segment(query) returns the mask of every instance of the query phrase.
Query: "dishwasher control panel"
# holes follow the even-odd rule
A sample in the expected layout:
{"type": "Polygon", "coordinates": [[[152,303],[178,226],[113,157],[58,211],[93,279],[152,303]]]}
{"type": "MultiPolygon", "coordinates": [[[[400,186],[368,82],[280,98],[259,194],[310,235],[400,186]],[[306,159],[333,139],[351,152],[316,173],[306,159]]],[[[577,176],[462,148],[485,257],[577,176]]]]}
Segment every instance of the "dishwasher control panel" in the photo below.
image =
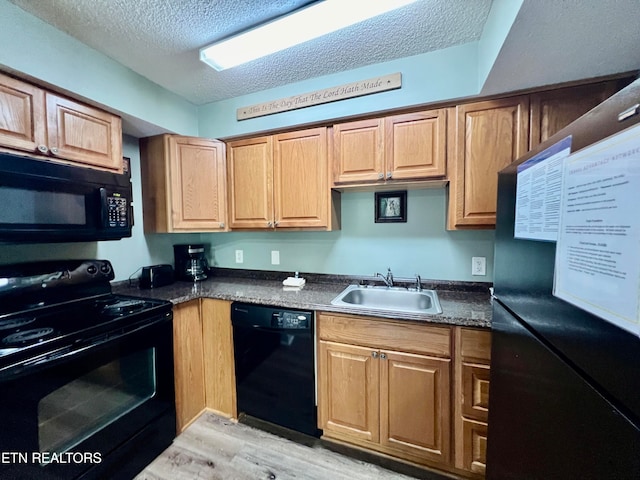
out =
{"type": "Polygon", "coordinates": [[[271,324],[272,328],[291,329],[309,329],[310,327],[311,315],[309,313],[285,311],[274,312],[272,316],[272,320],[271,324]]]}

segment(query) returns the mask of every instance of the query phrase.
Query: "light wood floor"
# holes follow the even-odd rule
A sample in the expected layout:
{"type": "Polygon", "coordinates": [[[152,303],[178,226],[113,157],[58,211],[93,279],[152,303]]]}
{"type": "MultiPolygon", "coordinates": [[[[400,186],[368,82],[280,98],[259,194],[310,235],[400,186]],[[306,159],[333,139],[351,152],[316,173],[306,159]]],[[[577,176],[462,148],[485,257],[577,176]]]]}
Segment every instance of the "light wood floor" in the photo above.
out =
{"type": "Polygon", "coordinates": [[[243,424],[238,424],[210,413],[204,413],[178,437],[168,449],[137,476],[135,480],[192,480],[196,479],[227,480],[286,480],[290,479],[321,480],[408,480],[413,478],[344,456],[318,445],[311,447],[299,444],[243,424]]]}

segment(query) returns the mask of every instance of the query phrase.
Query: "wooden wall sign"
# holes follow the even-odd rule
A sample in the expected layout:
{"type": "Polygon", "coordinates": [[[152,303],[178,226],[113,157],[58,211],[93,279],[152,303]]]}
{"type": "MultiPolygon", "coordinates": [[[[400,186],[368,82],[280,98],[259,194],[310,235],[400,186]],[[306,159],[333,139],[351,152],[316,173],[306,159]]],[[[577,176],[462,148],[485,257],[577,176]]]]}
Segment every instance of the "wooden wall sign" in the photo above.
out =
{"type": "Polygon", "coordinates": [[[243,120],[317,105],[400,88],[401,88],[401,72],[354,82],[321,90],[314,91],[254,105],[243,107],[237,109],[237,120],[243,120]]]}

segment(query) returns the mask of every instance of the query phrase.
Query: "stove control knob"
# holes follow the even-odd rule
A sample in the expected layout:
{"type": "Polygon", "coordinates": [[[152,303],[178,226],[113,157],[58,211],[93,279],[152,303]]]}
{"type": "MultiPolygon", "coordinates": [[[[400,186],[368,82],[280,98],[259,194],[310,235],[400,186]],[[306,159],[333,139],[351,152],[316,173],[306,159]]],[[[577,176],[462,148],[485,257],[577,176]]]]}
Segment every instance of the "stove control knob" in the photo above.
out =
{"type": "Polygon", "coordinates": [[[100,266],[100,270],[103,274],[107,275],[111,272],[111,268],[109,264],[107,263],[105,263],[100,266]]]}
{"type": "Polygon", "coordinates": [[[94,275],[96,274],[98,270],[96,266],[94,265],[90,265],[89,267],[88,265],[87,271],[90,275],[94,275]]]}

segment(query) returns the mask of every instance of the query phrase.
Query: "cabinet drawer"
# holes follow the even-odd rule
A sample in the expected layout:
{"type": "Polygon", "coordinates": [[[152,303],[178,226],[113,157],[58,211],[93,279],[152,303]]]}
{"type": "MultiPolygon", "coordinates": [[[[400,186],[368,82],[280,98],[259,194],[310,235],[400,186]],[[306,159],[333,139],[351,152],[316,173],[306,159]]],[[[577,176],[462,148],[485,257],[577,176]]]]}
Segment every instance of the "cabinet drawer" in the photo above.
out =
{"type": "Polygon", "coordinates": [[[487,436],[487,424],[485,423],[463,419],[463,469],[483,475],[485,474],[486,466],[487,436]]]}
{"type": "Polygon", "coordinates": [[[463,362],[462,365],[462,415],[481,421],[487,422],[488,418],[489,394],[489,388],[490,368],[486,365],[463,362]]]}
{"type": "Polygon", "coordinates": [[[442,357],[450,357],[451,350],[450,327],[444,327],[428,325],[422,325],[406,321],[393,321],[382,319],[321,313],[318,317],[318,337],[323,340],[415,353],[420,353],[442,357]]]}
{"type": "Polygon", "coordinates": [[[464,328],[460,328],[460,353],[463,358],[468,359],[473,358],[473,359],[490,361],[491,341],[491,335],[489,330],[483,330],[464,328]]]}

